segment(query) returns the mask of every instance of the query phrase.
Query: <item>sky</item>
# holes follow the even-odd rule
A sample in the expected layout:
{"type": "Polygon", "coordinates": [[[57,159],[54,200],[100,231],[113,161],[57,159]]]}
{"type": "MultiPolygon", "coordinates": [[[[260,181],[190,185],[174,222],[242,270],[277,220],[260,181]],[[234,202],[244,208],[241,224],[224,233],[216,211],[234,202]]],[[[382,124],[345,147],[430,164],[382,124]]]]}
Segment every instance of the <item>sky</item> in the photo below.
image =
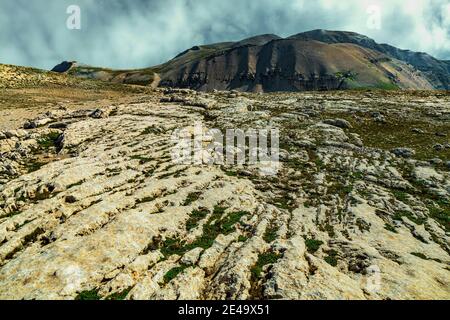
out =
{"type": "Polygon", "coordinates": [[[0,0],[0,63],[29,66],[48,69],[65,60],[76,61],[90,65],[120,69],[141,68],[160,64],[172,58],[181,52],[196,45],[227,41],[235,41],[259,34],[273,33],[283,37],[315,29],[323,29],[353,31],[366,35],[381,43],[387,43],[405,49],[426,52],[440,59],[450,60],[450,0],[246,0],[0,0]],[[80,9],[79,16],[76,11],[66,11],[74,6],[80,9]]]}

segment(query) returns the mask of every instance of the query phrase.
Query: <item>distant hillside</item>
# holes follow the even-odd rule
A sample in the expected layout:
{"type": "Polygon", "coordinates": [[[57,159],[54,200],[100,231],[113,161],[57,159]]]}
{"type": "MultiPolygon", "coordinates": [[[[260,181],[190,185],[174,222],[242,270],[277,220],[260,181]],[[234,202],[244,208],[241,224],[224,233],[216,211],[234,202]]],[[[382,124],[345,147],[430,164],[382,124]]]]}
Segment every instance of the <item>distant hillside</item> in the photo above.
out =
{"type": "Polygon", "coordinates": [[[193,47],[181,53],[171,60],[161,65],[137,70],[114,70],[83,65],[75,63],[66,63],[55,67],[54,71],[67,73],[84,78],[139,85],[188,88],[202,91],[223,90],[234,90],[256,92],[351,89],[358,88],[403,89],[450,89],[450,62],[436,59],[429,55],[396,48],[386,44],[379,44],[366,36],[351,32],[316,30],[284,38],[270,34],[253,37],[236,42],[227,42],[193,47]]]}
{"type": "Polygon", "coordinates": [[[351,43],[383,53],[412,65],[419,70],[423,72],[424,77],[430,81],[436,89],[450,89],[450,65],[449,61],[445,61],[439,60],[426,53],[419,52],[415,52],[408,50],[403,50],[387,44],[379,44],[367,37],[356,33],[350,32],[319,30],[315,30],[298,34],[289,38],[291,38],[302,40],[315,40],[327,43],[351,43]]]}
{"type": "Polygon", "coordinates": [[[111,89],[116,87],[121,88],[125,86],[115,86],[109,83],[104,83],[97,81],[93,81],[85,79],[78,79],[68,75],[34,68],[18,66],[0,64],[0,89],[7,89],[33,88],[46,87],[61,87],[87,89],[99,89],[106,88],[111,89]]]}

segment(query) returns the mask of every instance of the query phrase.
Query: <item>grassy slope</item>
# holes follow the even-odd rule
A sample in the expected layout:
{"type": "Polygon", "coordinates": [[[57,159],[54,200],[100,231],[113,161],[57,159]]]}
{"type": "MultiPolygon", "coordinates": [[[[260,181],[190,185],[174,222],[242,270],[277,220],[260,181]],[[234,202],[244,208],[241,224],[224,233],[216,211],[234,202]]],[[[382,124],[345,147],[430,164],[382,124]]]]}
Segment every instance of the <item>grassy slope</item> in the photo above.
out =
{"type": "Polygon", "coordinates": [[[149,89],[143,87],[127,86],[125,85],[77,78],[66,74],[60,74],[32,68],[3,65],[0,64],[0,110],[4,109],[31,108],[38,106],[44,106],[48,104],[55,104],[62,101],[72,101],[78,103],[108,98],[112,99],[125,94],[142,92],[149,89]]]}
{"type": "Polygon", "coordinates": [[[221,43],[196,47],[185,51],[169,61],[161,65],[148,68],[129,70],[115,70],[107,68],[94,67],[90,66],[77,66],[72,68],[68,73],[75,76],[88,79],[93,79],[97,80],[110,81],[114,83],[120,83],[140,85],[148,85],[152,83],[156,76],[156,74],[167,72],[176,68],[180,68],[185,65],[196,60],[200,60],[224,51],[230,48],[234,44],[231,42],[221,43]]]}

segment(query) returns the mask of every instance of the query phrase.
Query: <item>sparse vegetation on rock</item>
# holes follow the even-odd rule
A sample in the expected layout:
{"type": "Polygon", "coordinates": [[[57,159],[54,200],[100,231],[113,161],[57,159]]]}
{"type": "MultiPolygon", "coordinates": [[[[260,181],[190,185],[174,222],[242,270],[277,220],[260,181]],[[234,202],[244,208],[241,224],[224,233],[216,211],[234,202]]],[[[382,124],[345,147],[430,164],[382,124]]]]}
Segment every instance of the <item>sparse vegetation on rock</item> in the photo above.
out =
{"type": "MultiPolygon", "coordinates": [[[[222,91],[208,93],[171,89],[158,89],[141,92],[120,88],[110,98],[94,99],[79,105],[59,101],[43,110],[40,105],[25,118],[34,120],[51,111],[51,122],[23,130],[24,117],[15,128],[2,127],[0,134],[0,298],[36,299],[345,299],[448,299],[450,173],[447,163],[450,156],[450,97],[442,92],[351,91],[257,94],[222,91]],[[192,127],[197,120],[206,128],[280,128],[281,164],[277,176],[263,176],[258,165],[189,165],[172,163],[170,133],[177,128],[192,127]],[[383,283],[378,291],[366,291],[365,285],[369,266],[380,267],[383,283]],[[68,125],[49,128],[51,123],[64,123],[68,125]]],[[[86,96],[93,94],[88,86],[86,96]]]]}

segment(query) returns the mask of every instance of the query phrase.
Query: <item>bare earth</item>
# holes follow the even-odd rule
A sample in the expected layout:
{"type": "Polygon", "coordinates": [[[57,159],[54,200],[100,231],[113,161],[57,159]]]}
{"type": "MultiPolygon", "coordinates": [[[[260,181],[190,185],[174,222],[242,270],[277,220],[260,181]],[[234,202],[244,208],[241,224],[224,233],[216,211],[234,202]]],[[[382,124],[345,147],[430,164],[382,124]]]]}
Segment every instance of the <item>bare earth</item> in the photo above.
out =
{"type": "Polygon", "coordinates": [[[78,96],[68,97],[70,89],[54,88],[43,105],[39,103],[39,94],[32,88],[6,88],[1,92],[0,173],[0,299],[235,299],[450,299],[449,233],[450,193],[450,97],[444,93],[418,92],[348,92],[273,94],[247,94],[232,92],[200,93],[184,90],[145,89],[144,93],[129,86],[129,91],[80,89],[78,96]],[[276,177],[262,177],[257,166],[177,165],[171,161],[171,134],[174,129],[192,126],[200,120],[205,128],[281,128],[281,170],[276,177]],[[23,98],[28,94],[31,100],[6,105],[16,93],[23,98]],[[379,286],[369,286],[376,277],[369,270],[379,270],[379,286]]]}

